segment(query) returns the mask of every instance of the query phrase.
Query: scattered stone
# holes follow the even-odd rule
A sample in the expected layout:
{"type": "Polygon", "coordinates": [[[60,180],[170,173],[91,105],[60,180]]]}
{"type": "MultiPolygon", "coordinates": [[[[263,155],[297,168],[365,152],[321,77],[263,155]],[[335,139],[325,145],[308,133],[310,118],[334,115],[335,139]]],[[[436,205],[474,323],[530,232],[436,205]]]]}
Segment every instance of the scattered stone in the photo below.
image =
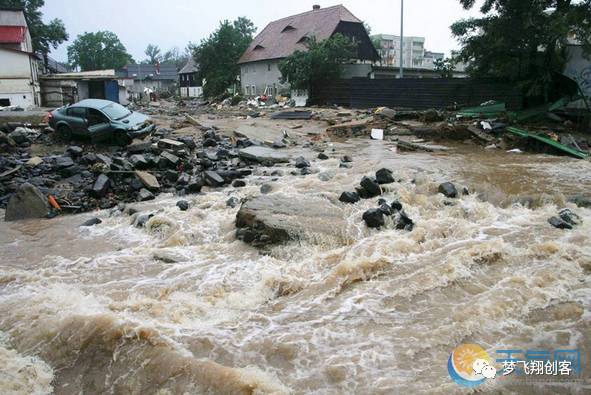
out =
{"type": "Polygon", "coordinates": [[[144,227],[145,227],[146,223],[155,215],[152,213],[148,214],[140,214],[136,217],[134,222],[134,226],[139,228],[144,227]]]}
{"type": "Polygon", "coordinates": [[[312,174],[312,172],[309,167],[303,167],[305,168],[301,168],[300,173],[300,174],[305,176],[306,175],[312,174]]]}
{"type": "Polygon", "coordinates": [[[375,179],[369,178],[371,177],[364,176],[361,181],[360,184],[363,189],[367,192],[367,196],[372,197],[374,197],[382,194],[382,191],[380,186],[375,179]]]}
{"type": "Polygon", "coordinates": [[[111,186],[111,180],[104,174],[100,174],[97,178],[93,186],[92,191],[92,195],[97,198],[101,198],[105,196],[108,190],[111,186]]]}
{"type": "Polygon", "coordinates": [[[393,214],[391,207],[387,204],[385,203],[380,205],[379,210],[383,212],[384,215],[389,216],[393,214]]]}
{"type": "Polygon", "coordinates": [[[180,200],[176,202],[176,206],[182,211],[184,211],[188,210],[189,206],[189,203],[185,200],[180,200]]]}
{"type": "Polygon", "coordinates": [[[376,181],[380,184],[387,184],[394,183],[395,181],[392,171],[388,169],[384,168],[382,168],[376,172],[376,181]]]}
{"type": "Polygon", "coordinates": [[[261,163],[265,162],[276,163],[285,163],[289,162],[290,156],[287,154],[268,147],[250,146],[239,151],[239,156],[245,159],[261,163]]]}
{"type": "Polygon", "coordinates": [[[203,143],[203,147],[212,147],[217,146],[217,141],[213,138],[206,138],[203,143]]]}
{"type": "Polygon", "coordinates": [[[147,152],[151,150],[152,143],[149,140],[145,141],[144,140],[134,139],[126,148],[128,152],[133,154],[138,153],[143,153],[147,152]]]}
{"type": "Polygon", "coordinates": [[[453,183],[449,182],[445,182],[445,183],[440,184],[438,188],[438,192],[443,194],[445,197],[452,198],[456,198],[458,194],[456,188],[453,183]]]}
{"type": "Polygon", "coordinates": [[[549,217],[548,222],[554,227],[560,229],[572,229],[572,225],[568,223],[559,217],[554,216],[550,218],[549,217]]]}
{"type": "Polygon", "coordinates": [[[70,146],[66,149],[66,153],[70,155],[70,156],[77,157],[83,154],[83,148],[78,146],[70,146]]]}
{"type": "Polygon", "coordinates": [[[157,144],[159,148],[164,149],[181,150],[185,148],[185,144],[181,142],[175,140],[169,139],[160,139],[157,144]]]}
{"type": "Polygon", "coordinates": [[[326,160],[329,159],[329,156],[324,153],[319,153],[318,155],[318,159],[322,160],[326,160]]]}
{"type": "Polygon", "coordinates": [[[205,179],[205,181],[209,186],[214,187],[219,187],[223,186],[225,182],[224,178],[220,176],[217,172],[213,171],[207,171],[204,173],[205,179]]]}
{"type": "Polygon", "coordinates": [[[160,154],[160,158],[159,165],[162,168],[176,168],[180,162],[180,158],[177,156],[170,153],[166,151],[164,151],[160,154]]]}
{"type": "Polygon", "coordinates": [[[43,163],[43,159],[37,156],[33,156],[35,157],[30,158],[25,164],[30,167],[35,167],[43,163]]]}
{"type": "Polygon", "coordinates": [[[138,194],[138,201],[142,201],[153,200],[155,197],[152,192],[145,188],[141,188],[138,194]]]}
{"type": "Polygon", "coordinates": [[[133,172],[136,176],[141,182],[145,187],[151,190],[158,190],[160,189],[160,185],[156,177],[150,173],[145,171],[138,171],[140,170],[133,172]]]}
{"type": "Polygon", "coordinates": [[[360,197],[357,192],[343,192],[339,198],[339,201],[346,203],[352,203],[350,204],[357,203],[360,199],[360,197]]]}
{"type": "Polygon", "coordinates": [[[102,223],[102,220],[96,217],[95,217],[86,221],[79,226],[84,227],[88,227],[96,225],[102,223]]]}
{"type": "Polygon", "coordinates": [[[353,161],[352,157],[348,155],[345,155],[344,157],[343,155],[342,162],[347,163],[349,163],[353,161]]]}
{"type": "Polygon", "coordinates": [[[245,181],[236,179],[232,182],[232,186],[236,188],[244,187],[246,186],[246,182],[245,181]]]}
{"type": "Polygon", "coordinates": [[[190,193],[199,193],[204,185],[204,180],[200,177],[192,177],[189,182],[187,186],[187,191],[190,193]]]}
{"type": "Polygon", "coordinates": [[[305,158],[301,156],[295,159],[295,167],[298,168],[302,169],[305,168],[310,167],[310,162],[305,159],[305,158]]]}
{"type": "Polygon", "coordinates": [[[34,186],[28,183],[23,183],[19,187],[14,195],[9,199],[5,214],[5,221],[12,221],[30,218],[42,218],[48,216],[49,209],[46,197],[34,186]]]}
{"type": "Polygon", "coordinates": [[[385,221],[384,220],[384,213],[379,209],[370,209],[363,213],[362,217],[366,224],[370,228],[378,228],[384,225],[385,221]]]}
{"type": "Polygon", "coordinates": [[[143,155],[137,154],[133,154],[129,159],[129,161],[134,168],[139,170],[143,170],[148,168],[149,167],[149,163],[148,162],[143,155]]]}
{"type": "Polygon", "coordinates": [[[55,163],[58,170],[60,170],[74,165],[74,163],[71,157],[67,156],[63,156],[57,158],[55,163]]]}

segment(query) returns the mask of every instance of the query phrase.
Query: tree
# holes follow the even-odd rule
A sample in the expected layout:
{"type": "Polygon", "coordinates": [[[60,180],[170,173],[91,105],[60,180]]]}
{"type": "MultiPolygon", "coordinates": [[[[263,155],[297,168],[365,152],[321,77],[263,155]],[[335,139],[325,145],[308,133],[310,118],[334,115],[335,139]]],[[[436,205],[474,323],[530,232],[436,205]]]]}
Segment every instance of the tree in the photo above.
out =
{"type": "Polygon", "coordinates": [[[149,44],[145,50],[144,52],[147,57],[146,62],[147,63],[151,64],[155,64],[160,61],[162,57],[160,48],[157,45],[149,44]]]}
{"type": "MultiPolygon", "coordinates": [[[[566,49],[569,36],[575,35],[587,55],[591,52],[591,22],[590,18],[591,0],[485,0],[480,9],[483,17],[466,19],[458,21],[451,26],[452,33],[459,41],[462,47],[457,60],[468,63],[468,71],[472,76],[497,78],[513,82],[522,87],[527,95],[547,98],[549,84],[556,73],[562,72],[568,59],[566,49]]],[[[470,9],[475,6],[476,0],[459,0],[465,9],[470,9]]]]}
{"type": "Polygon", "coordinates": [[[39,52],[45,56],[49,53],[51,48],[55,49],[60,44],[69,38],[64,25],[60,19],[53,19],[47,24],[43,22],[42,17],[43,15],[40,10],[44,5],[44,0],[0,0],[0,7],[4,7],[23,8],[25,17],[31,37],[34,52],[39,52]]]}
{"type": "Polygon", "coordinates": [[[239,74],[239,67],[237,63],[240,57],[244,52],[252,40],[252,36],[256,29],[251,21],[243,17],[241,17],[232,22],[225,20],[221,22],[219,28],[206,39],[202,40],[198,46],[193,46],[193,56],[196,63],[200,65],[200,79],[205,79],[206,82],[203,88],[205,96],[212,97],[224,94],[229,87],[236,82],[236,78],[239,74]]]}
{"type": "Polygon", "coordinates": [[[436,59],[434,62],[434,67],[435,71],[439,72],[441,78],[453,78],[453,73],[455,66],[455,61],[451,58],[445,58],[443,59],[436,59]]]}
{"type": "Polygon", "coordinates": [[[126,49],[115,34],[109,31],[101,31],[94,33],[86,33],[78,36],[72,45],[68,46],[67,50],[69,63],[73,67],[80,67],[81,71],[108,69],[118,69],[133,61],[132,57],[127,53],[126,49]]]}
{"type": "Polygon", "coordinates": [[[298,50],[280,62],[279,69],[282,75],[281,80],[282,83],[289,82],[292,89],[309,89],[320,83],[339,78],[341,74],[341,64],[354,58],[356,54],[357,44],[353,41],[338,33],[328,39],[319,41],[312,37],[306,41],[306,51],[298,50]]]}
{"type": "Polygon", "coordinates": [[[174,47],[165,52],[162,58],[162,63],[173,63],[178,68],[182,68],[186,63],[191,55],[189,51],[186,48],[185,52],[181,53],[177,47],[174,47]]]}

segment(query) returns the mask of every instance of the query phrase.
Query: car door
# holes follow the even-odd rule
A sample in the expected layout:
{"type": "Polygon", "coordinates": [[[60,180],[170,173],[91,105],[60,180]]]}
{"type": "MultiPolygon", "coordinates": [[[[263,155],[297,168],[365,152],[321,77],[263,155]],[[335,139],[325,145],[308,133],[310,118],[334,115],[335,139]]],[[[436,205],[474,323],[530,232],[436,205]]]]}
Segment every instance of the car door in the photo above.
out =
{"type": "Polygon", "coordinates": [[[86,107],[69,107],[67,110],[67,122],[73,134],[84,136],[88,135],[87,123],[86,116],[86,107]]]}
{"type": "Polygon", "coordinates": [[[113,130],[111,123],[108,117],[100,111],[96,109],[89,108],[87,114],[88,124],[88,128],[90,135],[93,142],[99,141],[103,141],[108,139],[112,136],[113,130]]]}

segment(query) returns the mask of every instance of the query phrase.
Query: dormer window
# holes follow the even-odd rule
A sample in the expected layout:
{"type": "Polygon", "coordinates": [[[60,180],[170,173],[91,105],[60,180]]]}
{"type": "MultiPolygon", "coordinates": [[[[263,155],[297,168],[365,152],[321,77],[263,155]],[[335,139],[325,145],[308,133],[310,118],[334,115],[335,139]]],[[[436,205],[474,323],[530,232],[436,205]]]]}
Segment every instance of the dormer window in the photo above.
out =
{"type": "Polygon", "coordinates": [[[254,48],[253,50],[261,50],[265,48],[259,44],[257,44],[254,48]]]}
{"type": "Polygon", "coordinates": [[[296,30],[293,26],[289,25],[288,25],[280,32],[282,33],[291,31],[296,30]]]}
{"type": "Polygon", "coordinates": [[[306,35],[302,36],[297,42],[298,43],[300,43],[300,44],[308,42],[310,39],[310,37],[306,35]]]}

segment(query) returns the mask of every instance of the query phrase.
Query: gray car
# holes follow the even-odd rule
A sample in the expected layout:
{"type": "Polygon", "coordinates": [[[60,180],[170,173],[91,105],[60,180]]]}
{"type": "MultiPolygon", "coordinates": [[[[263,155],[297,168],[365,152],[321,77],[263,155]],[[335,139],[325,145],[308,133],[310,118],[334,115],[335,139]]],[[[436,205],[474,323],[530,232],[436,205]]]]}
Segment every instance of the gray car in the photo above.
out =
{"type": "Polygon", "coordinates": [[[86,99],[74,104],[59,108],[49,113],[49,125],[65,139],[69,140],[74,136],[90,137],[92,142],[111,141],[120,145],[127,145],[133,138],[143,137],[151,133],[155,127],[149,117],[138,112],[134,112],[119,104],[111,101],[98,99],[86,99]]]}

